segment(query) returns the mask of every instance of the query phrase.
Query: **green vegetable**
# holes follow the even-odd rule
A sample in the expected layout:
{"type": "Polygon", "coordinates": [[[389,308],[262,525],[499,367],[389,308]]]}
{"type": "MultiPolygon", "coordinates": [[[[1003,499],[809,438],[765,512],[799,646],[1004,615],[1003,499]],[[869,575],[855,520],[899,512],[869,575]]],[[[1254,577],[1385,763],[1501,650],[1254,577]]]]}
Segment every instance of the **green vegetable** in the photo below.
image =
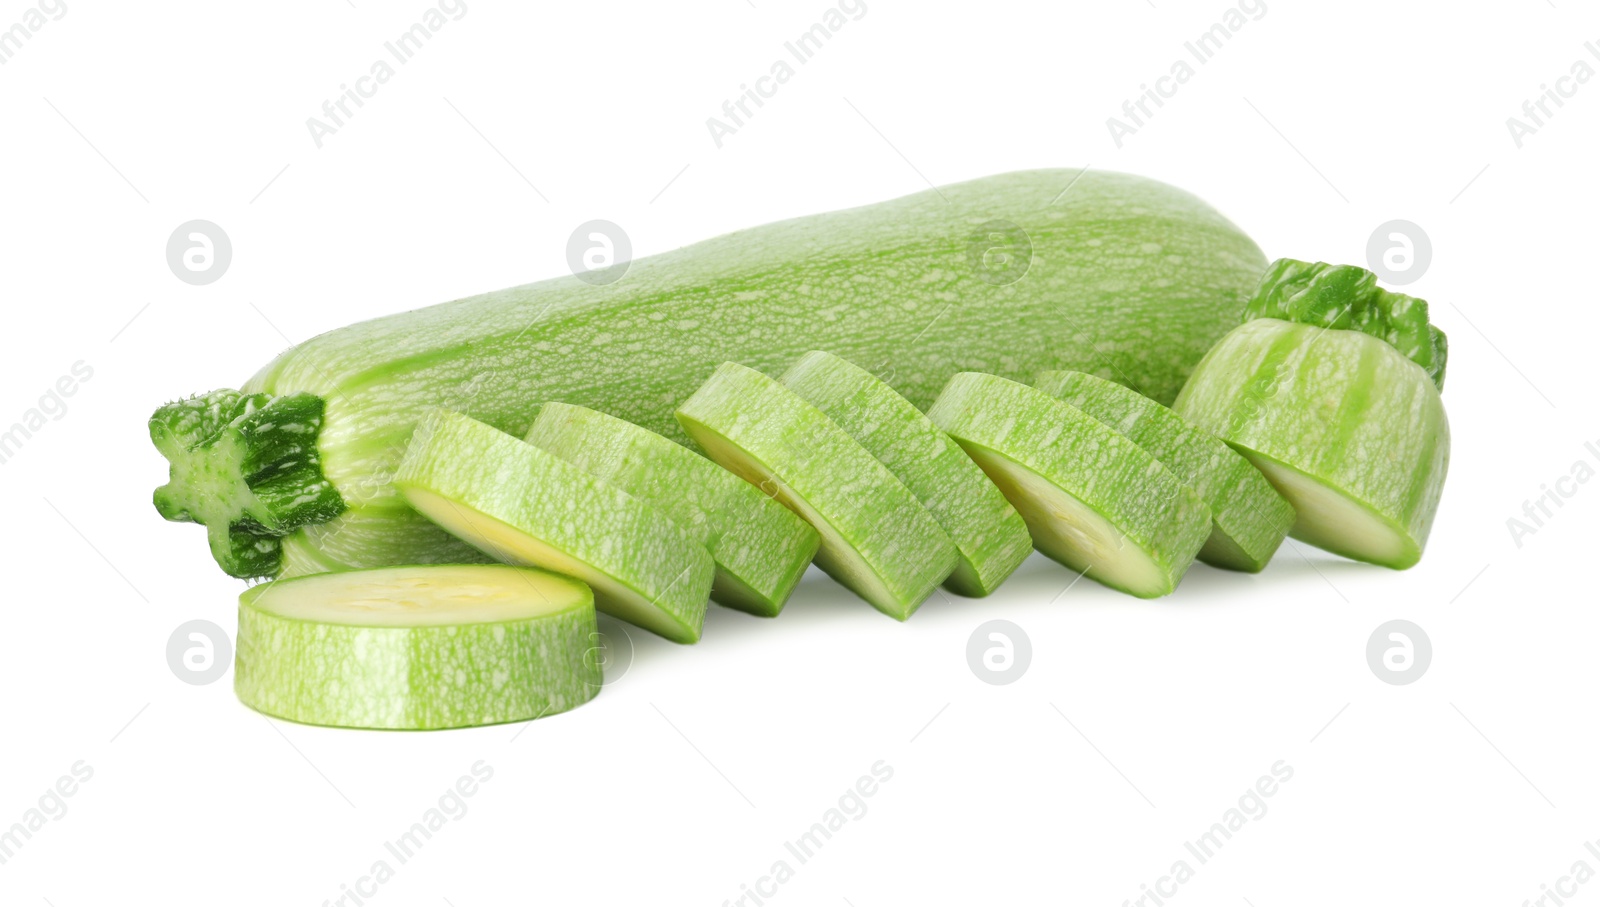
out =
{"type": "Polygon", "coordinates": [[[810,525],[748,483],[687,448],[640,427],[590,409],[559,403],[546,403],[525,439],[657,508],[679,522],[709,551],[718,566],[710,597],[722,604],[763,616],[776,616],[818,550],[819,536],[810,525]]]}
{"type": "Polygon", "coordinates": [[[355,569],[369,569],[388,565],[391,558],[401,558],[412,564],[455,564],[494,563],[493,559],[467,543],[445,533],[435,524],[413,511],[410,519],[395,519],[367,508],[352,508],[329,522],[311,525],[282,539],[283,563],[279,578],[355,569]]]}
{"type": "Polygon", "coordinates": [[[598,638],[593,598],[583,583],[538,570],[493,565],[401,566],[260,583],[239,597],[235,690],[242,703],[267,714],[309,724],[357,728],[436,729],[529,720],[565,711],[589,701],[601,687],[600,663],[591,651],[598,638]]]}
{"type": "Polygon", "coordinates": [[[930,410],[929,418],[964,447],[1023,516],[1037,548],[1048,556],[1108,586],[1146,599],[1171,593],[1210,534],[1211,513],[1194,491],[1140,446],[1087,414],[1037,389],[991,375],[964,372],[953,377],[930,410]]]}
{"type": "Polygon", "coordinates": [[[327,560],[356,565],[416,561],[416,532],[428,533],[388,481],[419,418],[435,407],[457,410],[519,437],[529,429],[539,402],[554,400],[589,406],[682,441],[670,413],[726,358],[778,371],[809,349],[828,349],[872,368],[892,367],[894,388],[922,408],[958,370],[984,370],[1022,379],[1044,369],[1071,368],[1117,378],[1162,402],[1171,401],[1195,362],[1234,323],[1265,262],[1256,246],[1226,219],[1190,194],[1140,177],[1094,171],[1043,170],[993,176],[870,206],[767,225],[634,262],[620,281],[599,287],[570,276],[365,322],[316,337],[282,354],[245,384],[246,397],[229,391],[163,407],[152,417],[152,435],[171,464],[172,481],[157,497],[163,516],[207,524],[217,562],[235,576],[276,575],[282,567],[281,538],[354,509],[406,528],[360,536],[366,551],[345,550],[327,560]],[[301,429],[293,435],[258,431],[261,411],[267,420],[301,429]]]}
{"type": "Polygon", "coordinates": [[[1213,434],[1190,423],[1170,409],[1121,385],[1082,373],[1060,371],[1042,373],[1035,382],[1036,388],[1077,408],[1131,439],[1194,489],[1212,512],[1212,530],[1197,558],[1218,567],[1253,572],[1263,570],[1296,519],[1294,509],[1246,459],[1213,434]]]}
{"type": "Polygon", "coordinates": [[[1026,525],[1018,513],[962,449],[907,400],[869,372],[833,354],[814,350],[796,363],[780,378],[784,385],[824,413],[893,473],[924,505],[950,537],[959,554],[956,568],[944,584],[954,592],[973,597],[989,595],[1031,552],[1032,546],[1026,525]]]}
{"type": "Polygon", "coordinates": [[[501,562],[537,566],[580,579],[592,587],[597,609],[683,644],[699,640],[715,563],[696,537],[662,512],[548,452],[460,414],[437,411],[423,420],[393,481],[413,507],[451,533],[501,562]]]}
{"type": "Polygon", "coordinates": [[[1203,360],[1173,406],[1178,413],[1229,442],[1257,466],[1298,512],[1291,536],[1339,554],[1401,570],[1420,560],[1441,494],[1449,460],[1449,427],[1437,387],[1427,372],[1388,343],[1358,331],[1327,329],[1273,319],[1257,319],[1232,330],[1203,360]]]}
{"type": "Polygon", "coordinates": [[[1273,318],[1327,328],[1353,330],[1384,340],[1423,369],[1442,391],[1447,357],[1447,335],[1429,323],[1428,304],[1423,300],[1378,288],[1376,274],[1355,266],[1304,262],[1285,258],[1274,261],[1264,275],[1246,309],[1244,319],[1273,318]]]}
{"type": "Polygon", "coordinates": [[[677,417],[686,432],[717,463],[764,490],[812,524],[822,538],[815,562],[827,573],[890,617],[905,621],[954,567],[958,555],[948,536],[918,500],[891,472],[824,414],[785,387],[761,373],[732,362],[721,364],[708,382],[678,408],[677,417]]]}

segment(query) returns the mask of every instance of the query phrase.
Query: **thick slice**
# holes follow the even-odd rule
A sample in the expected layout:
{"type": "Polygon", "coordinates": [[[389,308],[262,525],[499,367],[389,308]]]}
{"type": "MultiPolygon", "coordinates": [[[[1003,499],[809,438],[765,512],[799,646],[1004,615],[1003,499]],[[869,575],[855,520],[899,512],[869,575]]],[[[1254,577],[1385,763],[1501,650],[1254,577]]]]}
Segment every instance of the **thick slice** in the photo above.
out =
{"type": "Polygon", "coordinates": [[[1274,319],[1256,319],[1232,331],[1205,357],[1173,406],[1180,415],[1218,435],[1247,456],[1294,506],[1298,516],[1290,535],[1338,554],[1398,569],[1412,566],[1420,559],[1446,477],[1449,455],[1449,425],[1435,382],[1425,370],[1388,343],[1358,331],[1330,329],[1274,319]]]}
{"type": "Polygon", "coordinates": [[[1024,517],[1036,547],[1046,555],[1106,585],[1140,597],[1149,598],[1171,593],[1210,534],[1210,511],[1193,490],[1139,445],[1079,410],[1035,388],[991,375],[963,372],[953,377],[928,413],[929,417],[967,451],[1024,517]]]}
{"type": "Polygon", "coordinates": [[[1031,553],[1032,545],[1024,520],[966,453],[911,403],[871,373],[842,358],[826,352],[812,350],[782,376],[783,384],[829,417],[886,467],[915,495],[940,524],[957,548],[959,561],[944,586],[959,594],[974,597],[989,595],[1031,553]]]}
{"type": "Polygon", "coordinates": [[[267,714],[309,724],[356,728],[439,729],[535,719],[571,709],[591,699],[601,687],[600,661],[591,650],[598,635],[592,594],[581,582],[538,570],[497,565],[431,565],[325,574],[256,585],[239,596],[235,690],[242,703],[267,714]]]}
{"type": "Polygon", "coordinates": [[[544,450],[460,414],[436,411],[423,420],[393,481],[413,507],[451,533],[501,562],[538,566],[582,580],[592,586],[598,609],[682,644],[699,640],[715,566],[710,556],[694,536],[661,511],[544,450]]]}
{"type": "Polygon", "coordinates": [[[676,411],[681,426],[713,460],[769,494],[809,522],[822,536],[817,565],[885,614],[904,621],[954,568],[958,555],[948,536],[912,493],[883,465],[819,410],[766,375],[732,362],[721,365],[707,382],[676,411]]]}
{"type": "Polygon", "coordinates": [[[1197,557],[1214,566],[1256,573],[1265,567],[1295,521],[1295,510],[1254,466],[1215,435],[1187,421],[1172,410],[1124,386],[1080,372],[1054,371],[1040,374],[1034,387],[1079,409],[1131,439],[1198,492],[1211,511],[1213,521],[1209,537],[1197,557]]]}
{"type": "Polygon", "coordinates": [[[724,605],[762,616],[776,616],[815,555],[820,541],[817,532],[805,521],[745,481],[684,446],[633,424],[587,408],[560,403],[545,403],[525,439],[655,507],[679,522],[706,547],[718,566],[710,597],[724,605]]]}

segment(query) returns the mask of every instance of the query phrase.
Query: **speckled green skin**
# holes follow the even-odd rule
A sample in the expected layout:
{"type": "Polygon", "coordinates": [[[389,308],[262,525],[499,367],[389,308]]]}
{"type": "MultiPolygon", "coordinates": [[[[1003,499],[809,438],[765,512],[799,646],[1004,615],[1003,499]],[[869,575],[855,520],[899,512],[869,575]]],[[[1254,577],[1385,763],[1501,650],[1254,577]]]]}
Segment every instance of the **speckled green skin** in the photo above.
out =
{"type": "Polygon", "coordinates": [[[993,375],[964,372],[953,377],[928,413],[930,419],[965,448],[987,448],[1025,467],[1097,512],[1162,569],[1168,584],[1153,594],[1166,594],[1174,590],[1210,533],[1211,514],[1196,492],[1137,444],[1085,413],[1037,389],[993,375]]]}
{"type": "Polygon", "coordinates": [[[408,519],[365,508],[355,508],[328,522],[305,527],[282,540],[282,568],[278,578],[289,578],[320,573],[390,566],[396,559],[411,564],[456,564],[493,563],[494,559],[445,532],[413,510],[408,519]]]}
{"type": "Polygon", "coordinates": [[[1210,536],[1197,557],[1204,562],[1228,569],[1256,572],[1264,568],[1295,522],[1295,510],[1248,460],[1215,435],[1192,424],[1167,407],[1114,382],[1078,372],[1057,371],[1040,373],[1033,386],[1079,409],[1131,439],[1193,488],[1211,510],[1213,522],[1210,536]]]}
{"type": "MultiPolygon", "coordinates": [[[[436,410],[422,421],[393,481],[405,493],[419,488],[479,512],[555,549],[629,589],[650,603],[654,624],[642,625],[630,609],[588,576],[599,609],[683,644],[699,641],[715,567],[712,558],[694,535],[657,509],[548,452],[463,415],[436,410]]],[[[498,560],[517,561],[503,547],[489,543],[483,551],[498,560]]],[[[478,546],[479,540],[468,533],[461,540],[478,546]]],[[[532,564],[565,573],[558,564],[532,564]]]]}
{"type": "MultiPolygon", "coordinates": [[[[677,417],[687,433],[723,466],[740,473],[741,465],[720,460],[708,440],[720,438],[761,465],[779,484],[769,492],[782,501],[797,497],[817,512],[867,566],[888,591],[885,598],[851,578],[822,526],[823,541],[815,559],[818,566],[884,613],[905,621],[955,566],[958,552],[934,518],[892,473],[828,417],[780,383],[757,371],[732,362],[721,365],[708,381],[677,409],[677,417]]],[[[763,477],[741,473],[745,479],[759,483],[763,477]]]]}
{"type": "Polygon", "coordinates": [[[544,449],[657,508],[679,522],[707,548],[718,566],[710,597],[721,604],[762,616],[776,616],[816,554],[820,538],[809,524],[753,486],[687,447],[633,424],[587,408],[549,402],[543,406],[524,440],[544,449]]]}
{"type": "Polygon", "coordinates": [[[363,627],[284,618],[258,606],[262,596],[292,594],[296,583],[318,582],[320,576],[255,585],[240,596],[234,690],[242,703],[267,714],[303,723],[338,727],[421,730],[472,726],[534,719],[569,710],[592,699],[602,687],[600,661],[590,653],[598,633],[592,599],[581,583],[574,583],[573,605],[559,612],[530,619],[451,626],[401,627],[363,627]]]}
{"type": "MultiPolygon", "coordinates": [[[[412,518],[388,481],[418,418],[434,406],[460,411],[521,438],[541,402],[559,400],[600,410],[683,441],[670,413],[724,360],[735,359],[776,374],[809,349],[826,349],[873,368],[892,366],[892,385],[918,407],[927,407],[950,374],[976,369],[1025,380],[1042,369],[1069,368],[1116,376],[1163,402],[1172,400],[1195,361],[1234,324],[1266,262],[1253,242],[1215,210],[1186,192],[1139,176],[1060,169],[1007,173],[872,205],[765,225],[633,262],[619,282],[599,287],[568,276],[373,320],[322,334],[284,353],[248,381],[244,389],[278,395],[307,391],[328,401],[320,444],[325,472],[348,505],[400,521],[412,518]],[[998,219],[1025,230],[1032,252],[1025,276],[1006,284],[984,269],[978,227],[998,219]]],[[[358,559],[372,564],[392,556],[381,549],[358,559]]],[[[391,555],[416,560],[413,548],[391,555]]]]}
{"type": "Polygon", "coordinates": [[[795,363],[780,379],[783,384],[828,416],[889,469],[918,498],[955,543],[960,559],[944,586],[958,594],[977,597],[989,595],[1033,550],[1025,521],[981,470],[954,441],[937,428],[922,412],[875,375],[845,359],[823,351],[812,351],[795,363]]]}
{"type": "MultiPolygon", "coordinates": [[[[1439,393],[1430,375],[1388,343],[1353,330],[1331,330],[1274,319],[1256,319],[1233,330],[1205,357],[1173,406],[1183,417],[1213,432],[1252,458],[1263,457],[1295,469],[1344,495],[1388,524],[1404,544],[1399,557],[1374,561],[1401,570],[1420,560],[1444,485],[1449,459],[1449,426],[1439,393]]],[[[1347,556],[1361,556],[1336,531],[1298,519],[1290,535],[1347,556]]]]}

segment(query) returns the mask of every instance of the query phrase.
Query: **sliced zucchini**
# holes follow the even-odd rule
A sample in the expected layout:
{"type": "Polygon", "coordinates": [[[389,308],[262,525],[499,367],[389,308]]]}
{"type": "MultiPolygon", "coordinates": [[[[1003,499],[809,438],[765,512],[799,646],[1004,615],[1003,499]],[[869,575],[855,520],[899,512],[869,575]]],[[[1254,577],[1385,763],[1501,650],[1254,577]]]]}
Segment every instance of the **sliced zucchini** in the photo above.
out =
{"type": "Polygon", "coordinates": [[[413,507],[456,536],[503,563],[537,566],[580,579],[593,589],[597,609],[682,644],[699,640],[715,566],[709,554],[693,535],[661,511],[546,451],[458,413],[434,411],[420,423],[393,482],[413,507]]]}
{"type": "Polygon", "coordinates": [[[1215,435],[1190,423],[1174,411],[1129,388],[1098,377],[1071,371],[1042,372],[1033,384],[1039,389],[1081,410],[1136,442],[1197,492],[1212,512],[1212,530],[1197,558],[1216,567],[1252,572],[1263,570],[1295,521],[1295,511],[1257,468],[1215,435]]]}
{"type": "Polygon", "coordinates": [[[579,581],[538,570],[497,565],[428,565],[321,574],[266,583],[249,588],[239,597],[235,691],[241,702],[265,714],[309,724],[352,728],[437,729],[529,720],[569,710],[593,698],[602,686],[600,662],[591,651],[598,634],[591,591],[579,581]]]}
{"type": "Polygon", "coordinates": [[[561,403],[545,403],[525,439],[664,512],[677,521],[705,546],[717,564],[710,598],[726,606],[763,616],[776,616],[815,555],[820,541],[817,532],[805,521],[745,481],[684,446],[648,430],[594,410],[561,403]]]}
{"type": "Polygon", "coordinates": [[[944,586],[959,594],[974,597],[988,596],[1033,550],[1027,527],[1019,514],[965,452],[907,400],[867,370],[828,352],[814,351],[801,358],[780,380],[784,385],[824,413],[893,473],[938,521],[958,550],[958,562],[944,586]]]}
{"type": "Polygon", "coordinates": [[[810,523],[822,537],[815,563],[830,575],[884,613],[901,621],[908,618],[956,566],[957,553],[948,536],[912,493],[884,466],[827,416],[776,381],[759,372],[731,362],[725,363],[675,413],[681,425],[711,459],[765,491],[810,523]]]}
{"type": "Polygon", "coordinates": [[[1215,433],[1249,458],[1298,512],[1291,536],[1343,556],[1399,569],[1410,567],[1419,561],[1442,493],[1449,462],[1449,424],[1434,378],[1443,371],[1432,374],[1389,343],[1362,332],[1264,318],[1252,320],[1230,332],[1203,358],[1173,408],[1194,423],[1215,433]]]}
{"type": "Polygon", "coordinates": [[[1210,533],[1211,513],[1194,491],[1144,449],[1092,417],[1035,388],[995,376],[970,372],[954,375],[929,412],[930,419],[965,448],[1023,516],[1037,549],[1046,555],[1110,587],[1147,599],[1172,592],[1210,533]]]}

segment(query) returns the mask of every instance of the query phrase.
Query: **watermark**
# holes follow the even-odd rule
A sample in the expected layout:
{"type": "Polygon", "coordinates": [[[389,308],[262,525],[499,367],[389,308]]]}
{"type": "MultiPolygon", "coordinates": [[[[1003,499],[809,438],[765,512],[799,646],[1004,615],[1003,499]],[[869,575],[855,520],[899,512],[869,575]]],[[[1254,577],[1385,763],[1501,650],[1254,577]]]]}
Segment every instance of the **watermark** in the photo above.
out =
{"type": "Polygon", "coordinates": [[[992,685],[1006,685],[1020,679],[1026,672],[1031,662],[1031,641],[1021,627],[1009,621],[996,619],[980,624],[969,637],[966,647],[966,657],[970,670],[979,680],[992,685]]]}
{"type": "MultiPolygon", "coordinates": [[[[1522,907],[1562,907],[1565,901],[1574,897],[1579,893],[1579,887],[1596,877],[1596,869],[1587,859],[1579,858],[1569,866],[1566,873],[1555,880],[1553,884],[1540,883],[1541,893],[1536,897],[1527,899],[1522,902],[1522,907]]],[[[1586,841],[1582,844],[1589,856],[1600,864],[1600,841],[1586,841]]]]}
{"type": "Polygon", "coordinates": [[[1397,219],[1380,224],[1370,235],[1366,250],[1368,268],[1381,279],[1393,285],[1405,285],[1420,279],[1431,264],[1431,241],[1425,231],[1413,222],[1397,219]]]}
{"type": "Polygon", "coordinates": [[[68,11],[65,3],[60,0],[39,0],[36,7],[24,10],[20,20],[0,33],[0,65],[6,65],[23,46],[28,41],[51,21],[60,21],[68,11]]]}
{"type": "Polygon", "coordinates": [[[381,886],[392,880],[396,873],[396,866],[410,862],[425,845],[452,822],[458,821],[468,813],[468,799],[476,795],[482,785],[492,779],[495,770],[482,759],[471,765],[470,774],[463,774],[437,798],[436,805],[427,808],[418,820],[394,839],[383,841],[384,856],[374,861],[365,873],[350,883],[341,883],[339,895],[322,901],[322,907],[359,907],[379,893],[381,886]]]}
{"type": "Polygon", "coordinates": [[[307,117],[306,127],[317,149],[322,149],[325,137],[336,134],[397,72],[396,66],[407,65],[423,47],[451,21],[460,21],[468,11],[464,0],[440,0],[436,5],[425,8],[417,21],[399,35],[382,45],[387,55],[372,61],[366,74],[355,79],[353,85],[341,82],[340,93],[334,99],[324,100],[321,117],[307,117]]]}
{"type": "Polygon", "coordinates": [[[783,47],[787,54],[774,60],[766,74],[755,79],[754,84],[740,83],[740,94],[723,102],[721,116],[707,117],[706,125],[712,140],[719,151],[724,145],[724,136],[733,135],[753,118],[757,110],[777,94],[780,87],[796,75],[797,69],[789,62],[804,66],[850,21],[859,21],[868,12],[864,0],[839,0],[837,6],[826,9],[819,20],[794,39],[784,42],[783,47]]]}
{"type": "Polygon", "coordinates": [[[226,272],[231,262],[231,241],[225,231],[213,222],[196,219],[179,225],[170,236],[166,248],[167,261],[172,273],[185,283],[198,286],[213,283],[226,272]]]}
{"type": "Polygon", "coordinates": [[[758,907],[779,893],[780,886],[794,877],[796,867],[808,863],[838,833],[855,821],[859,821],[868,814],[868,801],[893,777],[895,769],[884,760],[879,760],[870,767],[870,774],[863,774],[837,798],[835,805],[828,808],[815,823],[794,839],[782,843],[786,856],[775,860],[765,873],[750,883],[741,883],[738,897],[725,900],[722,907],[758,907]]]}
{"type": "Polygon", "coordinates": [[[1123,901],[1123,907],[1158,907],[1179,893],[1180,887],[1194,877],[1197,866],[1207,864],[1239,832],[1251,822],[1264,818],[1268,812],[1267,801],[1294,777],[1294,768],[1284,760],[1279,760],[1270,767],[1270,774],[1264,774],[1236,800],[1236,805],[1227,809],[1219,820],[1192,841],[1184,841],[1183,848],[1196,861],[1193,865],[1185,857],[1174,861],[1165,873],[1155,879],[1153,883],[1140,885],[1140,895],[1123,901]]]}
{"type": "Polygon", "coordinates": [[[631,257],[631,242],[626,232],[614,222],[597,219],[585,222],[576,227],[569,238],[566,249],[566,258],[570,269],[577,278],[592,285],[607,285],[621,279],[629,268],[631,257]]]}
{"type": "Polygon", "coordinates": [[[207,620],[195,619],[184,623],[177,627],[169,637],[166,647],[166,658],[172,673],[179,679],[191,685],[209,685],[225,675],[232,661],[232,645],[227,633],[219,626],[207,620]]]}
{"type": "Polygon", "coordinates": [[[26,410],[16,422],[0,431],[0,466],[9,463],[31,439],[53,421],[59,421],[67,415],[69,409],[66,398],[76,394],[81,384],[89,381],[95,372],[84,360],[78,360],[71,365],[68,372],[60,376],[40,397],[36,405],[26,410]]]}
{"type": "Polygon", "coordinates": [[[1026,275],[1031,266],[1033,248],[1027,231],[1010,221],[995,220],[981,225],[968,237],[967,252],[969,265],[978,279],[993,286],[1005,286],[1016,282],[1026,275]]]}
{"type": "MultiPolygon", "coordinates": [[[[1506,518],[1506,526],[1517,549],[1523,548],[1525,538],[1535,535],[1564,507],[1566,502],[1578,494],[1580,488],[1588,483],[1596,474],[1596,467],[1586,460],[1580,459],[1573,462],[1566,475],[1560,476],[1551,483],[1542,483],[1537,497],[1524,501],[1522,519],[1515,516],[1506,518]]],[[[1596,463],[1600,463],[1600,442],[1588,441],[1584,446],[1587,453],[1596,463]]]]}
{"type": "Polygon", "coordinates": [[[1153,86],[1148,83],[1140,83],[1140,94],[1122,104],[1122,119],[1114,115],[1105,121],[1110,135],[1118,150],[1123,147],[1125,136],[1133,135],[1153,118],[1156,111],[1177,94],[1180,88],[1196,76],[1198,71],[1189,59],[1202,66],[1210,62],[1221,49],[1251,21],[1260,21],[1268,11],[1264,0],[1239,0],[1236,7],[1227,8],[1218,21],[1194,39],[1183,44],[1188,57],[1180,56],[1169,66],[1168,73],[1155,79],[1153,86]]]}
{"type": "MultiPolygon", "coordinates": [[[[1553,87],[1548,83],[1540,83],[1540,94],[1523,102],[1520,117],[1514,115],[1506,119],[1506,126],[1516,148],[1520,150],[1524,146],[1525,137],[1535,134],[1552,119],[1567,100],[1574,97],[1582,86],[1596,75],[1595,69],[1588,60],[1580,57],[1570,65],[1566,74],[1557,78],[1553,87]]],[[[1595,59],[1600,60],[1600,44],[1595,41],[1586,41],[1583,48],[1595,59]]]]}
{"type": "Polygon", "coordinates": [[[1407,685],[1421,678],[1431,663],[1432,648],[1431,641],[1425,631],[1415,623],[1404,620],[1391,620],[1377,627],[1369,638],[1366,647],[1366,659],[1373,674],[1386,683],[1393,685],[1407,685]]]}
{"type": "Polygon", "coordinates": [[[25,810],[20,819],[4,829],[0,829],[0,865],[5,865],[15,858],[17,853],[52,821],[58,821],[68,813],[67,800],[75,795],[94,775],[94,768],[82,759],[72,764],[68,774],[61,775],[38,799],[35,805],[25,810]]]}
{"type": "Polygon", "coordinates": [[[615,622],[615,633],[603,628],[591,635],[591,645],[585,652],[586,664],[598,665],[602,674],[601,686],[612,685],[625,676],[634,659],[634,642],[624,623],[615,622]]]}

